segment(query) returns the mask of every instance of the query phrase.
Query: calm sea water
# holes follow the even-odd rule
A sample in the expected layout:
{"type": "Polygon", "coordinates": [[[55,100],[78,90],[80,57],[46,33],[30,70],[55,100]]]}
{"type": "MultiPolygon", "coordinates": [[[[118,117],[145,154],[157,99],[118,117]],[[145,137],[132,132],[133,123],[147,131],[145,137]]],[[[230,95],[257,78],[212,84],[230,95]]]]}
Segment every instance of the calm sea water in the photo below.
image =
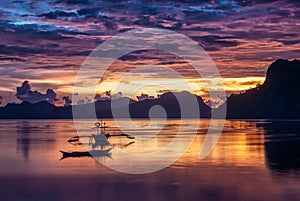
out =
{"type": "MultiPolygon", "coordinates": [[[[105,164],[128,165],[129,158],[120,161],[115,150],[117,148],[127,153],[136,154],[143,154],[152,153],[168,145],[177,137],[178,129],[182,126],[184,135],[180,139],[184,145],[187,136],[192,135],[189,131],[194,129],[194,124],[188,120],[182,124],[181,120],[168,120],[164,122],[157,121],[149,129],[149,120],[133,120],[136,127],[127,131],[139,137],[133,141],[124,137],[118,138],[111,138],[111,142],[115,147],[112,151],[110,156],[102,157],[98,160],[88,157],[61,159],[62,155],[58,150],[71,151],[85,151],[88,146],[69,144],[66,139],[77,135],[73,120],[0,120],[0,200],[32,201],[55,200],[75,200],[152,200],[243,200],[300,200],[300,121],[234,120],[227,120],[222,135],[213,151],[203,160],[199,160],[199,153],[210,121],[200,119],[200,126],[193,144],[179,160],[170,166],[160,171],[148,174],[137,175],[121,173],[107,168],[105,164]]],[[[106,120],[110,133],[121,133],[113,120],[106,120]]],[[[91,128],[95,122],[85,121],[86,127],[82,132],[88,134],[94,132],[91,128]]],[[[175,153],[171,152],[165,155],[166,160],[175,153]]],[[[150,167],[153,163],[145,161],[150,167]]]]}

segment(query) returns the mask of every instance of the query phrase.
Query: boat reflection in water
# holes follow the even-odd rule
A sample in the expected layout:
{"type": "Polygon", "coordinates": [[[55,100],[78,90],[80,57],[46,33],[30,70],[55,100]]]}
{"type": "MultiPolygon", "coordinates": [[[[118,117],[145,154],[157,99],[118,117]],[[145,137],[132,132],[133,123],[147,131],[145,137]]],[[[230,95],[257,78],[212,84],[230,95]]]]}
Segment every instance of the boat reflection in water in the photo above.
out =
{"type": "Polygon", "coordinates": [[[115,146],[121,146],[121,148],[123,148],[129,146],[129,145],[134,143],[134,141],[132,141],[124,145],[112,144],[108,141],[108,138],[113,137],[125,136],[129,139],[133,139],[135,138],[126,134],[114,134],[106,133],[104,129],[108,128],[102,120],[101,119],[101,123],[97,122],[95,123],[95,127],[97,131],[97,133],[90,136],[76,136],[72,137],[67,141],[70,143],[74,145],[78,145],[91,146],[92,149],[88,151],[80,151],[68,152],[60,150],[63,156],[62,156],[61,160],[65,158],[72,157],[88,157],[99,158],[107,157],[111,158],[111,154],[110,152],[113,148],[115,146]],[[82,142],[83,137],[84,138],[88,138],[88,142],[82,142]]]}

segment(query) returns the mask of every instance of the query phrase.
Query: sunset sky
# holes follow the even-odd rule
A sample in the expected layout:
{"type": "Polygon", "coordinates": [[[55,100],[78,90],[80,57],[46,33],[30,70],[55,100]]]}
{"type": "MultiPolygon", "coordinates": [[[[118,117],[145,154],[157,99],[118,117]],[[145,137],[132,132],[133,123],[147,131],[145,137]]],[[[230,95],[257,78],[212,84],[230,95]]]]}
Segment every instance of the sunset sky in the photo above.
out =
{"type": "MultiPolygon", "coordinates": [[[[245,90],[263,82],[267,68],[272,62],[279,58],[293,59],[300,58],[300,1],[296,0],[276,1],[250,0],[172,1],[141,1],[137,0],[127,1],[73,0],[55,0],[51,1],[23,0],[0,0],[0,94],[3,98],[2,105],[11,102],[17,102],[16,93],[16,87],[20,87],[24,80],[28,80],[32,89],[45,93],[48,88],[53,89],[57,94],[58,104],[63,104],[62,96],[71,96],[76,75],[82,63],[92,50],[107,39],[134,28],[161,28],[171,30],[186,35],[201,45],[211,57],[218,68],[223,79],[225,90],[229,93],[245,90]]],[[[110,89],[114,93],[119,92],[112,90],[125,71],[137,65],[158,65],[161,70],[165,65],[179,72],[189,64],[171,55],[152,51],[134,52],[122,58],[115,62],[102,80],[102,84],[99,88],[99,93],[110,89]]],[[[196,93],[205,97],[206,95],[198,75],[193,70],[185,70],[183,75],[196,93]]],[[[145,74],[139,74],[134,81],[142,80],[147,81],[145,74]]],[[[152,76],[162,81],[166,80],[160,72],[152,76]]],[[[154,94],[159,92],[152,89],[144,89],[146,93],[154,94]]],[[[169,77],[171,84],[176,78],[169,77]]],[[[127,93],[124,88],[123,95],[127,93]]]]}

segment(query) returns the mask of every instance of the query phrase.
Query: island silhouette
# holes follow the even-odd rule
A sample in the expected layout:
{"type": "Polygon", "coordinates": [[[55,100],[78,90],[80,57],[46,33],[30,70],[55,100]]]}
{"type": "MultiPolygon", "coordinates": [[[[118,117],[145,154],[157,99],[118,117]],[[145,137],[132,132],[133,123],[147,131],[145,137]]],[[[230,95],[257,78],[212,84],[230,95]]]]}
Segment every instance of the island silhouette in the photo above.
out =
{"type": "MultiPolygon", "coordinates": [[[[217,108],[213,109],[206,104],[201,97],[185,91],[181,92],[167,92],[161,95],[157,98],[146,99],[142,101],[137,101],[124,97],[114,100],[98,100],[94,103],[78,105],[56,106],[48,101],[43,101],[35,103],[30,103],[24,100],[21,104],[13,103],[9,103],[5,106],[0,108],[0,119],[69,119],[73,118],[72,112],[73,106],[83,110],[94,107],[98,118],[113,118],[111,105],[118,105],[118,111],[124,110],[129,106],[130,118],[149,118],[149,111],[152,106],[160,106],[164,108],[167,118],[181,118],[181,112],[177,97],[180,96],[184,98],[188,98],[192,96],[196,97],[200,112],[199,117],[204,118],[210,118],[212,113],[218,114],[227,106],[227,113],[226,118],[231,119],[251,119],[266,118],[270,119],[291,118],[300,118],[300,95],[298,87],[300,86],[300,61],[296,60],[291,61],[284,59],[278,59],[270,65],[267,71],[265,82],[261,85],[237,94],[231,94],[227,99],[227,101],[217,108]]],[[[88,113],[81,118],[92,118],[88,113]]],[[[45,95],[50,94],[48,90],[45,95]]],[[[119,114],[123,114],[121,111],[119,114]]],[[[120,117],[126,117],[121,115],[120,117]]]]}
{"type": "Polygon", "coordinates": [[[300,95],[299,91],[300,81],[300,61],[296,60],[291,61],[282,59],[278,59],[273,63],[269,67],[266,74],[266,78],[263,84],[239,94],[233,94],[227,98],[227,102],[219,107],[216,112],[226,105],[227,107],[227,118],[234,119],[253,119],[276,118],[274,119],[283,118],[300,118],[300,95]]]}

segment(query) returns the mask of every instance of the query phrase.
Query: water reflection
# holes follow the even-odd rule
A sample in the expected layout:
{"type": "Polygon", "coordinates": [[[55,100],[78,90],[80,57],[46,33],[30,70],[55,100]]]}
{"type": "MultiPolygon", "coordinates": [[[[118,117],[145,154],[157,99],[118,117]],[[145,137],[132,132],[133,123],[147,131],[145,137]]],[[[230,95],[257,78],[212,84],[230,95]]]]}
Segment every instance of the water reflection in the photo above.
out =
{"type": "MultiPolygon", "coordinates": [[[[204,121],[194,143],[191,148],[186,154],[175,166],[181,167],[196,166],[205,163],[217,166],[225,165],[268,168],[274,173],[300,172],[300,121],[226,121],[223,133],[217,145],[208,158],[203,161],[199,160],[199,155],[200,147],[205,136],[205,132],[209,124],[209,121],[204,121]]],[[[28,120],[29,121],[15,121],[14,128],[10,128],[12,133],[15,128],[16,138],[15,137],[17,155],[24,159],[39,162],[37,156],[42,155],[52,156],[46,159],[50,163],[55,163],[60,160],[61,155],[58,149],[66,149],[66,151],[86,151],[83,146],[78,146],[67,143],[67,139],[74,134],[74,126],[68,122],[54,122],[40,121],[40,122],[28,120]]],[[[172,141],[174,132],[176,135],[177,121],[173,120],[168,122],[165,128],[160,134],[146,142],[139,140],[135,142],[122,139],[116,139],[112,140],[112,144],[116,147],[132,153],[137,153],[145,149],[148,151],[155,148],[155,150],[159,149],[172,141]]],[[[90,149],[99,149],[99,144],[90,144],[90,149]]],[[[3,149],[9,150],[13,148],[8,144],[3,144],[3,149]]],[[[71,159],[70,164],[82,164],[80,160],[72,161],[71,159]]],[[[113,121],[108,123],[113,125],[113,121]]]]}
{"type": "Polygon", "coordinates": [[[26,121],[21,121],[23,122],[19,122],[16,126],[16,130],[18,135],[17,140],[17,153],[21,153],[23,158],[28,159],[29,157],[29,153],[31,141],[30,137],[28,136],[31,132],[31,127],[27,124],[30,124],[26,121]]]}
{"type": "MultiPolygon", "coordinates": [[[[16,132],[17,136],[16,143],[17,153],[22,156],[21,157],[25,159],[29,159],[30,157],[30,153],[31,147],[35,145],[33,144],[39,145],[45,143],[46,143],[48,148],[50,146],[55,142],[55,138],[50,138],[45,135],[48,133],[53,133],[54,131],[51,125],[50,125],[45,122],[41,122],[37,123],[38,122],[29,121],[23,120],[25,121],[17,121],[16,124],[16,132]]],[[[35,148],[42,150],[44,149],[43,147],[39,146],[35,146],[35,148]]]]}
{"type": "Polygon", "coordinates": [[[274,122],[257,123],[257,127],[262,128],[264,132],[264,136],[265,142],[264,146],[266,158],[266,162],[269,168],[274,172],[282,173],[287,172],[300,172],[300,121],[276,121],[274,122]]]}
{"type": "MultiPolygon", "coordinates": [[[[146,175],[132,175],[122,174],[109,169],[104,164],[119,161],[112,149],[112,159],[105,157],[100,158],[101,163],[90,157],[73,158],[59,161],[62,155],[58,150],[73,151],[87,151],[83,145],[74,145],[67,142],[70,137],[77,134],[72,120],[1,120],[0,125],[0,184],[2,200],[73,200],[77,201],[86,200],[119,200],[125,197],[129,200],[239,200],[247,201],[256,200],[280,201],[285,200],[300,200],[300,184],[299,180],[300,166],[299,158],[300,154],[300,122],[287,121],[283,122],[228,120],[225,125],[224,130],[219,142],[211,154],[204,160],[199,160],[199,153],[209,122],[203,119],[201,127],[193,145],[181,159],[169,167],[161,171],[146,175]]],[[[110,142],[130,153],[136,153],[145,147],[147,152],[158,149],[165,146],[173,140],[176,135],[178,126],[180,122],[176,120],[167,120],[165,129],[159,134],[146,140],[138,140],[127,146],[131,141],[126,138],[112,138],[110,142]]],[[[189,135],[190,130],[188,126],[181,140],[185,140],[185,135],[189,135]]],[[[87,122],[86,131],[91,134],[90,122],[87,122]]],[[[107,120],[109,126],[115,127],[113,120],[107,120]]],[[[134,120],[141,125],[145,124],[144,120],[134,120]]],[[[147,134],[153,134],[151,129],[147,134]]],[[[142,128],[141,132],[146,129],[142,128]]]]}
{"type": "MultiPolygon", "coordinates": [[[[219,166],[224,166],[253,167],[258,167],[265,168],[264,140],[264,132],[256,128],[256,122],[239,120],[230,121],[225,122],[223,133],[217,145],[207,159],[203,161],[212,164],[219,166]]],[[[198,152],[199,154],[199,148],[194,156],[199,161],[198,152]]],[[[205,130],[201,133],[200,138],[204,138],[205,130]]],[[[197,145],[202,144],[202,141],[197,145]]],[[[208,126],[204,125],[204,128],[208,126]]]]}

